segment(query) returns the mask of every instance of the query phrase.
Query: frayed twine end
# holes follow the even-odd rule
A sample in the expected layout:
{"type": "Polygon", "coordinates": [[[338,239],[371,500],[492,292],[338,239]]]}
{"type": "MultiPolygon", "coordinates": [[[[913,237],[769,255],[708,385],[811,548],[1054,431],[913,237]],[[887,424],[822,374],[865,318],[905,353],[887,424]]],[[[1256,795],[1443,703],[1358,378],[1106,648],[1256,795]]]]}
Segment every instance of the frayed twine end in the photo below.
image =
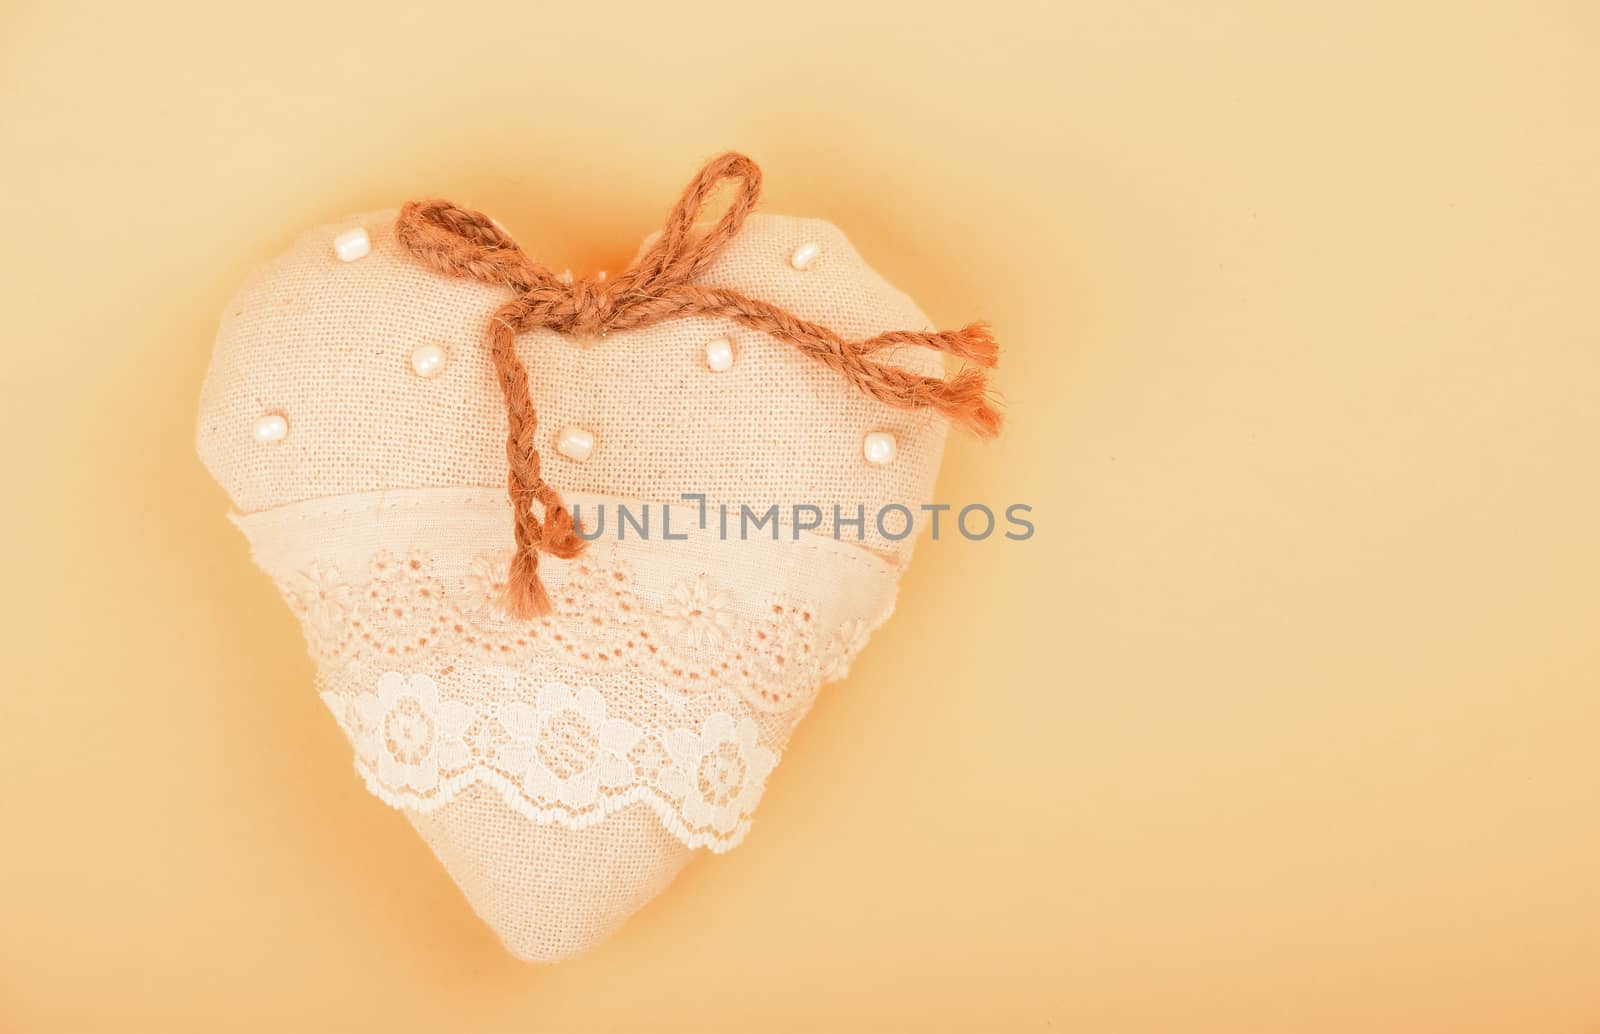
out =
{"type": "Polygon", "coordinates": [[[550,615],[553,611],[551,600],[538,575],[538,554],[531,551],[523,551],[514,558],[502,602],[503,609],[514,618],[529,620],[550,615]]]}
{"type": "Polygon", "coordinates": [[[941,334],[945,352],[987,368],[997,367],[999,351],[998,345],[988,324],[980,322],[971,324],[958,331],[941,334]]]}
{"type": "Polygon", "coordinates": [[[977,370],[967,368],[945,383],[935,405],[937,410],[949,419],[966,427],[984,439],[998,436],[1002,423],[1001,415],[995,408],[989,394],[987,378],[977,370]]]}

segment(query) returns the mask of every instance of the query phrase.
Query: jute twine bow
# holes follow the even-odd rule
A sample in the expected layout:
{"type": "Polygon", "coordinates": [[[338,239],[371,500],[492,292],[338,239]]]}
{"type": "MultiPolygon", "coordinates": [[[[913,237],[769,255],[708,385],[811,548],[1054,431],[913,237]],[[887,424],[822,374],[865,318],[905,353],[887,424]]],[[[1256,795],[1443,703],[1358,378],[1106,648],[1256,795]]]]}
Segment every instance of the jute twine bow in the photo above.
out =
{"type": "Polygon", "coordinates": [[[996,365],[997,347],[985,324],[947,332],[894,331],[851,342],[830,330],[734,290],[695,283],[736,235],[758,199],[761,175],[755,163],[741,154],[727,153],[710,161],[689,184],[670,213],[660,235],[628,270],[613,278],[562,279],[530,257],[486,215],[437,199],[411,202],[403,207],[395,225],[397,242],[425,264],[448,275],[513,288],[519,294],[492,314],[488,340],[510,421],[507,445],[509,495],[514,515],[516,547],[503,606],[512,615],[526,619],[550,613],[551,605],[538,576],[539,552],[570,560],[586,547],[558,491],[542,477],[537,422],[526,370],[514,349],[517,335],[539,327],[586,338],[641,328],[684,316],[723,317],[787,343],[838,373],[863,393],[892,407],[909,410],[929,408],[987,438],[998,433],[1000,418],[988,400],[986,376],[970,368],[949,379],[917,375],[869,358],[878,350],[893,346],[923,346],[947,352],[987,368],[996,365]],[[707,197],[724,178],[741,182],[725,214],[707,230],[696,230],[694,223],[707,197]]]}

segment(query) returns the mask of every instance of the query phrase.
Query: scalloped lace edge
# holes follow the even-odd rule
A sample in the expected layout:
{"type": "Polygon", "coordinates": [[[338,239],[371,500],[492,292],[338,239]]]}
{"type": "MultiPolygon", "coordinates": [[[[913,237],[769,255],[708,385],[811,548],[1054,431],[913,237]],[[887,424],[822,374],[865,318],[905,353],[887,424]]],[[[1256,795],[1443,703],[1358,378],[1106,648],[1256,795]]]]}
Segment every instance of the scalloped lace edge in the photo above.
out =
{"type": "Polygon", "coordinates": [[[496,790],[509,808],[537,825],[582,830],[598,825],[625,808],[637,803],[648,805],[666,830],[690,850],[704,848],[715,854],[726,853],[741,844],[751,825],[750,817],[741,817],[728,832],[696,830],[683,821],[675,805],[651,787],[636,785],[623,792],[609,796],[596,806],[577,815],[562,808],[541,808],[529,801],[515,783],[494,769],[479,765],[440,779],[437,791],[426,796],[403,790],[397,791],[385,785],[362,759],[356,758],[353,766],[364,782],[368,791],[393,808],[426,814],[449,804],[472,786],[483,785],[496,790]]]}

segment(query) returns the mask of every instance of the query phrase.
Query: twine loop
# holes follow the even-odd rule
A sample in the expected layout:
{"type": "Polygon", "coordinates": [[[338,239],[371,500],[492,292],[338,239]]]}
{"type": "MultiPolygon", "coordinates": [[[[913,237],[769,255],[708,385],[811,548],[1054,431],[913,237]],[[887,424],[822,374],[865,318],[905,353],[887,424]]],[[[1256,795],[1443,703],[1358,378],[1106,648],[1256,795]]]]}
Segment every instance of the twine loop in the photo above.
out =
{"type": "Polygon", "coordinates": [[[508,411],[508,494],[513,507],[516,545],[504,604],[512,615],[528,618],[550,613],[550,602],[537,574],[540,551],[562,559],[576,556],[585,546],[559,493],[543,479],[537,441],[537,417],[529,392],[527,372],[515,350],[517,335],[538,328],[590,339],[691,315],[725,318],[788,343],[832,369],[865,394],[897,409],[930,408],[986,437],[998,433],[1000,419],[988,397],[984,373],[969,368],[949,379],[917,375],[871,358],[873,352],[896,345],[935,348],[989,368],[996,364],[997,347],[985,324],[973,324],[955,332],[893,331],[861,341],[848,341],[828,329],[736,291],[695,283],[738,233],[760,194],[761,172],[754,162],[739,153],[726,153],[707,163],[683,192],[660,233],[636,262],[615,278],[589,277],[568,281],[527,255],[505,231],[483,214],[440,199],[409,202],[402,208],[395,227],[397,242],[420,261],[445,275],[513,288],[517,295],[491,315],[488,341],[508,411]],[[720,182],[738,180],[732,200],[719,219],[703,230],[694,225],[706,200],[720,182]]]}

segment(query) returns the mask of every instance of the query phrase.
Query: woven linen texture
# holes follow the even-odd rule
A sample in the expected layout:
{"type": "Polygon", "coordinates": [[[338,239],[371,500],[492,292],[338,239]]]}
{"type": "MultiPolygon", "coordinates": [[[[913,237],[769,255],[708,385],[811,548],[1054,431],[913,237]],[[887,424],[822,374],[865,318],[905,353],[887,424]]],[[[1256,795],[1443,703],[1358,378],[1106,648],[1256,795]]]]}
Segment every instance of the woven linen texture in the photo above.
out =
{"type": "MultiPolygon", "coordinates": [[[[431,273],[400,252],[391,239],[392,213],[374,213],[313,230],[249,281],[225,312],[201,400],[197,440],[202,459],[232,499],[257,563],[272,577],[304,630],[322,699],[351,740],[358,774],[373,793],[403,811],[478,912],[517,956],[548,962],[593,946],[668,884],[697,848],[723,852],[738,844],[796,726],[824,683],[838,679],[893,607],[896,583],[916,537],[885,538],[872,517],[887,503],[917,509],[930,499],[946,428],[941,417],[882,406],[786,346],[719,320],[683,319],[586,342],[538,331],[518,340],[547,439],[572,424],[595,434],[595,452],[581,464],[546,448],[545,473],[589,523],[606,506],[606,533],[580,557],[541,566],[556,612],[535,621],[512,620],[496,607],[512,542],[504,488],[506,415],[482,341],[487,318],[508,292],[431,273]],[[827,516],[820,532],[738,535],[739,507],[788,515],[794,503],[817,505],[827,516]],[[356,225],[368,230],[373,252],[349,264],[334,257],[332,237],[356,225]],[[888,467],[864,463],[861,439],[872,430],[895,434],[899,455],[888,467]],[[653,537],[616,539],[617,505],[650,512],[653,537]],[[443,373],[423,379],[410,368],[411,352],[428,343],[448,350],[443,373]],[[862,541],[831,537],[833,508],[868,515],[862,541]],[[734,341],[737,362],[724,373],[707,368],[704,344],[717,336],[734,341]],[[283,414],[290,430],[281,442],[257,442],[251,428],[263,413],[283,414]],[[684,493],[705,495],[705,528],[684,493]],[[734,515],[729,537],[718,534],[722,505],[734,515]],[[660,535],[668,505],[674,537],[660,535]]],[[[869,269],[835,228],[814,220],[754,215],[706,277],[854,336],[930,326],[913,304],[869,269]],[[807,241],[822,247],[811,269],[793,270],[787,256],[807,241]]],[[[939,374],[939,356],[912,348],[888,356],[906,369],[939,374]]]]}

